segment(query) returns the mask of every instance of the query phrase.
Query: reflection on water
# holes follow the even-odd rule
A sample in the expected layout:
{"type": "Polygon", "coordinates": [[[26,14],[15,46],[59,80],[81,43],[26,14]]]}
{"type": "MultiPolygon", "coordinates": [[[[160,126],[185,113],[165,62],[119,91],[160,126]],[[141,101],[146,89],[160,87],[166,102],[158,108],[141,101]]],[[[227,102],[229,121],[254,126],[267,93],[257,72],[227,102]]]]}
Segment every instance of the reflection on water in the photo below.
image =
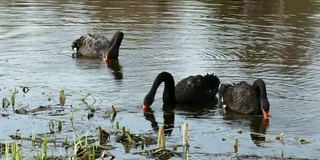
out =
{"type": "MultiPolygon", "coordinates": [[[[174,127],[174,122],[175,114],[180,115],[191,118],[196,118],[207,117],[212,116],[213,113],[217,107],[217,100],[213,102],[204,104],[190,105],[176,105],[174,108],[165,104],[162,105],[163,117],[163,123],[165,131],[165,135],[169,135],[171,134],[174,127]]],[[[158,123],[154,114],[154,110],[151,107],[144,111],[144,113],[145,119],[151,122],[151,126],[156,133],[158,132],[158,127],[159,127],[158,123]]]]}
{"type": "Polygon", "coordinates": [[[260,116],[254,116],[238,115],[234,113],[228,113],[222,118],[227,121],[226,122],[231,128],[240,129],[245,131],[249,131],[249,132],[252,142],[258,146],[260,146],[261,141],[262,142],[265,142],[266,138],[265,135],[266,135],[269,124],[269,120],[264,118],[260,116]]]}
{"type": "MultiPolygon", "coordinates": [[[[240,128],[249,126],[251,131],[268,135],[277,135],[282,132],[286,132],[286,139],[294,141],[294,137],[301,137],[316,141],[308,145],[283,145],[276,143],[259,143],[260,147],[247,143],[241,143],[243,154],[252,153],[267,156],[274,153],[274,146],[284,150],[287,156],[317,158],[317,138],[320,134],[318,129],[319,119],[319,80],[320,70],[319,41],[320,37],[319,2],[308,0],[223,0],[211,1],[199,0],[190,2],[185,0],[177,1],[164,0],[160,1],[127,0],[93,1],[82,0],[78,1],[12,1],[4,0],[0,5],[0,84],[11,89],[18,86],[30,86],[31,90],[53,95],[63,88],[68,94],[67,103],[76,102],[84,94],[89,92],[100,98],[94,105],[104,107],[114,105],[121,109],[127,109],[132,111],[118,116],[120,124],[134,126],[133,130],[147,130],[136,108],[127,106],[139,106],[152,83],[155,76],[162,71],[169,71],[177,80],[192,75],[215,72],[223,83],[230,83],[245,80],[252,84],[252,79],[261,78],[265,79],[270,103],[270,119],[265,131],[258,121],[244,118],[234,120],[224,119],[215,105],[209,105],[204,109],[194,108],[190,111],[175,110],[174,120],[169,118],[168,124],[178,124],[188,121],[192,134],[191,140],[200,146],[191,146],[190,152],[200,151],[192,154],[192,159],[202,159],[216,152],[226,153],[230,151],[228,147],[234,145],[219,140],[226,135],[232,138],[239,137],[240,142],[246,141],[246,134],[238,135],[230,126],[240,128]],[[72,51],[69,47],[75,38],[88,33],[98,33],[111,36],[116,30],[122,30],[126,35],[120,48],[119,61],[105,65],[101,60],[71,58],[72,51]],[[214,126],[224,127],[219,132],[212,131],[214,126]],[[219,144],[220,147],[213,149],[211,144],[219,144]]],[[[34,106],[41,95],[31,91],[26,99],[19,99],[22,106],[34,106]]],[[[152,123],[152,128],[156,127],[155,119],[163,118],[161,107],[154,107],[154,117],[148,118],[152,123]]],[[[3,135],[11,134],[20,126],[10,126],[0,123],[0,128],[5,128],[3,135]]],[[[161,94],[157,94],[153,106],[162,106],[161,94]]],[[[0,90],[0,97],[10,97],[10,90],[0,90]]],[[[35,122],[34,126],[39,125],[36,129],[40,134],[43,130],[42,123],[35,122]]],[[[171,137],[180,136],[180,132],[172,130],[171,137]]],[[[90,130],[93,125],[83,125],[83,130],[90,130]]],[[[51,97],[55,104],[58,97],[51,97]]],[[[78,109],[77,114],[82,115],[83,111],[78,109]]],[[[20,130],[28,136],[29,131],[20,130]]],[[[158,93],[163,92],[160,86],[158,93]]],[[[27,117],[20,117],[23,121],[27,117]]],[[[95,116],[91,121],[99,117],[95,116]]],[[[256,142],[262,142],[259,138],[256,142]]]]}
{"type": "Polygon", "coordinates": [[[245,62],[243,67],[250,69],[261,68],[265,67],[267,69],[258,71],[270,71],[270,67],[277,67],[278,64],[282,65],[280,70],[274,70],[282,74],[290,74],[304,72],[303,67],[311,63],[310,58],[310,52],[307,46],[312,46],[312,39],[315,38],[315,28],[312,27],[314,21],[315,20],[309,17],[317,12],[316,8],[310,1],[300,7],[296,7],[302,2],[298,0],[289,1],[279,0],[260,1],[248,0],[244,2],[244,6],[239,8],[230,7],[235,3],[222,2],[222,4],[219,15],[224,21],[218,21],[222,24],[232,24],[228,26],[223,25],[219,26],[225,31],[230,32],[237,28],[235,39],[231,39],[233,44],[230,48],[241,62],[245,62]],[[231,20],[229,16],[233,17],[231,20]]]}
{"type": "MultiPolygon", "coordinates": [[[[164,133],[166,136],[171,135],[172,132],[174,127],[174,120],[175,116],[174,112],[172,108],[170,108],[163,106],[163,117],[164,133]]],[[[154,115],[154,111],[150,108],[146,109],[148,110],[144,110],[144,113],[145,119],[151,122],[151,126],[155,133],[158,133],[159,127],[157,120],[156,122],[156,117],[154,115]]]]}
{"type": "Polygon", "coordinates": [[[117,80],[121,80],[123,77],[122,70],[121,72],[122,67],[119,63],[119,61],[117,60],[111,60],[107,63],[107,67],[111,69],[112,71],[113,76],[114,74],[114,79],[117,80]]]}
{"type": "Polygon", "coordinates": [[[216,111],[216,110],[218,107],[218,100],[216,97],[213,101],[209,102],[195,104],[189,105],[176,105],[175,107],[176,111],[174,112],[178,115],[181,115],[185,117],[192,118],[203,118],[212,116],[216,111]]]}
{"type": "Polygon", "coordinates": [[[89,69],[97,69],[103,67],[103,64],[99,58],[99,60],[97,59],[93,59],[82,57],[84,58],[80,58],[76,60],[75,61],[75,66],[79,68],[80,69],[88,70],[89,69]]]}

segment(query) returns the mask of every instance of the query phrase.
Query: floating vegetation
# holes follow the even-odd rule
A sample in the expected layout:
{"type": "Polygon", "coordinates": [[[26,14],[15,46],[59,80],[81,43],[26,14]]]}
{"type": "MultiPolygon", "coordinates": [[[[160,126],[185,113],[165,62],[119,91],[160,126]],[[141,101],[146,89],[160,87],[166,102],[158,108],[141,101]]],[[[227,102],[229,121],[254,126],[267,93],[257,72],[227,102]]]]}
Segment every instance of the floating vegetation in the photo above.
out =
{"type": "Polygon", "coordinates": [[[29,92],[30,89],[28,88],[30,87],[24,86],[22,88],[23,93],[25,93],[29,92]]]}
{"type": "Polygon", "coordinates": [[[104,130],[99,126],[98,125],[99,137],[99,144],[102,145],[106,145],[107,144],[107,140],[110,139],[110,134],[104,130]]]}
{"type": "Polygon", "coordinates": [[[65,104],[66,98],[64,90],[62,90],[60,91],[59,102],[60,106],[64,106],[65,104]]]}
{"type": "Polygon", "coordinates": [[[238,143],[238,138],[236,138],[234,144],[234,152],[237,153],[238,153],[239,144],[238,143]]]}
{"type": "Polygon", "coordinates": [[[183,141],[184,151],[186,154],[186,159],[188,159],[189,155],[190,140],[189,138],[188,123],[184,123],[182,127],[183,129],[182,128],[183,134],[182,132],[183,136],[183,141]]]}
{"type": "Polygon", "coordinates": [[[62,128],[62,122],[63,121],[59,120],[50,119],[49,124],[49,129],[51,133],[61,132],[62,128]],[[54,130],[55,126],[55,121],[57,124],[57,131],[54,130]]]}
{"type": "Polygon", "coordinates": [[[44,133],[43,142],[43,156],[41,157],[47,157],[47,153],[48,143],[47,135],[48,134],[44,133]]]}
{"type": "Polygon", "coordinates": [[[132,134],[128,131],[126,131],[125,127],[122,127],[122,131],[119,135],[119,133],[116,134],[116,142],[122,143],[127,147],[134,147],[141,146],[142,149],[144,146],[145,145],[156,144],[157,140],[155,139],[158,137],[152,137],[151,135],[145,134],[132,134]]]}
{"type": "Polygon", "coordinates": [[[61,108],[59,108],[52,106],[48,105],[46,106],[42,106],[42,105],[32,109],[22,108],[15,109],[14,111],[16,114],[20,114],[27,115],[27,114],[36,115],[40,114],[40,112],[47,111],[52,111],[48,114],[54,116],[60,115],[64,115],[67,113],[60,113],[66,109],[59,107],[61,108]]]}
{"type": "Polygon", "coordinates": [[[18,144],[13,142],[12,144],[11,142],[11,148],[12,158],[15,159],[22,160],[21,151],[18,145],[18,144]]]}
{"type": "Polygon", "coordinates": [[[18,94],[19,93],[17,89],[15,88],[14,88],[11,94],[11,103],[10,102],[7,98],[3,98],[2,101],[2,108],[6,108],[5,109],[9,107],[10,105],[11,104],[13,108],[15,105],[16,94],[18,94]]]}
{"type": "Polygon", "coordinates": [[[10,115],[6,113],[0,113],[0,116],[3,117],[8,117],[10,115]]]}
{"type": "Polygon", "coordinates": [[[2,101],[2,108],[6,108],[5,109],[9,107],[10,106],[10,102],[7,98],[3,98],[2,101]]]}
{"type": "Polygon", "coordinates": [[[79,147],[79,148],[76,153],[76,157],[84,160],[88,160],[100,158],[110,157],[110,160],[112,160],[116,158],[116,157],[109,152],[107,151],[111,149],[110,148],[100,145],[96,145],[92,146],[83,146],[79,147]]]}
{"type": "Polygon", "coordinates": [[[81,101],[85,101],[90,95],[93,99],[95,103],[96,101],[96,100],[94,96],[90,93],[87,93],[82,99],[81,97],[81,101]]]}
{"type": "MultiPolygon", "coordinates": [[[[34,102],[26,98],[28,105],[22,106],[19,98],[28,92],[27,98],[30,94],[30,87],[21,87],[24,94],[19,94],[17,89],[12,89],[6,98],[2,98],[2,106],[5,112],[12,113],[6,109],[12,105],[14,113],[20,114],[16,116],[27,118],[27,122],[22,124],[31,125],[29,135],[18,128],[15,134],[9,133],[5,143],[0,143],[0,159],[12,159],[19,160],[26,159],[47,160],[56,159],[54,160],[77,159],[85,160],[102,159],[122,159],[111,154],[116,145],[123,145],[126,153],[133,154],[155,159],[169,159],[172,157],[183,157],[183,159],[189,159],[194,154],[190,148],[190,140],[189,127],[188,123],[184,123],[181,128],[182,134],[179,139],[182,137],[182,142],[174,140],[173,145],[171,140],[177,137],[165,137],[165,132],[164,125],[159,126],[156,122],[157,127],[151,126],[154,128],[159,128],[157,135],[153,133],[133,133],[126,129],[132,126],[120,126],[118,120],[124,117],[119,111],[120,109],[112,105],[106,112],[101,106],[86,105],[83,108],[83,103],[91,96],[95,102],[95,97],[90,93],[86,94],[80,101],[79,98],[74,99],[80,103],[66,106],[66,95],[64,89],[59,92],[55,91],[56,95],[52,95],[52,102],[44,101],[51,104],[40,105],[31,103],[34,102]],[[100,120],[86,120],[86,115],[88,119],[94,118],[95,113],[100,120]],[[35,121],[44,126],[35,126],[35,121]],[[61,154],[62,152],[64,156],[56,156],[61,154]],[[56,117],[46,117],[47,115],[56,117]],[[59,97],[59,103],[57,103],[59,97]]],[[[243,142],[241,138],[236,138],[233,145],[234,149],[232,151],[232,142],[230,153],[212,154],[213,158],[215,156],[220,160],[222,156],[228,159],[262,159],[267,157],[255,155],[239,155],[239,142],[243,142]]],[[[270,142],[284,141],[284,132],[277,136],[271,135],[270,142]]],[[[292,142],[294,145],[301,144],[311,144],[309,140],[301,138],[297,138],[292,142]]],[[[244,131],[246,130],[238,130],[233,133],[243,134],[247,133],[257,135],[265,138],[270,135],[244,131]]],[[[285,159],[284,152],[278,153],[281,159],[285,159]]],[[[223,143],[227,143],[230,138],[222,138],[223,143]]],[[[0,117],[4,119],[10,119],[11,114],[6,114],[7,118],[0,117]]],[[[125,113],[138,113],[134,111],[129,111],[125,113]]],[[[40,96],[47,96],[42,91],[40,96]]],[[[197,146],[192,146],[195,148],[202,148],[197,146]]],[[[169,123],[174,125],[173,121],[169,123]]]]}
{"type": "Polygon", "coordinates": [[[275,139],[280,141],[284,141],[284,138],[285,134],[283,133],[279,134],[281,135],[276,136],[276,138],[275,139]]]}
{"type": "Polygon", "coordinates": [[[90,119],[94,117],[94,114],[96,110],[94,108],[90,108],[88,111],[87,118],[90,119]]]}
{"type": "Polygon", "coordinates": [[[303,138],[296,138],[297,141],[301,144],[308,144],[313,143],[303,138]]]}
{"type": "Polygon", "coordinates": [[[117,114],[117,112],[114,106],[112,105],[110,110],[105,111],[104,116],[102,117],[107,118],[109,117],[111,122],[114,122],[115,118],[117,114]]]}
{"type": "Polygon", "coordinates": [[[15,98],[17,93],[18,95],[18,91],[16,89],[15,87],[11,96],[11,103],[13,108],[15,104],[15,98]]]}
{"type": "Polygon", "coordinates": [[[99,145],[90,145],[87,137],[83,140],[79,141],[79,142],[74,144],[74,147],[76,151],[76,157],[80,158],[81,159],[93,159],[100,158],[111,157],[111,159],[115,159],[115,156],[108,152],[108,150],[113,149],[112,147],[108,146],[107,145],[107,140],[110,139],[110,134],[103,129],[102,130],[101,126],[98,126],[97,129],[98,129],[99,137],[99,145]],[[85,143],[82,145],[81,141],[85,143]]]}
{"type": "Polygon", "coordinates": [[[173,156],[183,157],[182,156],[180,153],[166,149],[165,142],[164,130],[164,126],[162,124],[159,128],[158,136],[157,147],[157,148],[145,151],[139,154],[149,157],[156,157],[160,159],[168,159],[173,156]]]}
{"type": "Polygon", "coordinates": [[[21,135],[13,134],[15,135],[10,135],[8,136],[14,140],[22,140],[22,139],[21,135]]]}
{"type": "Polygon", "coordinates": [[[239,155],[238,157],[238,152],[239,146],[238,138],[236,138],[234,144],[234,152],[231,156],[226,159],[226,160],[230,160],[235,157],[237,157],[239,159],[241,159],[239,155]]]}
{"type": "Polygon", "coordinates": [[[54,133],[54,125],[53,120],[50,120],[49,123],[49,129],[51,133],[54,133]]]}

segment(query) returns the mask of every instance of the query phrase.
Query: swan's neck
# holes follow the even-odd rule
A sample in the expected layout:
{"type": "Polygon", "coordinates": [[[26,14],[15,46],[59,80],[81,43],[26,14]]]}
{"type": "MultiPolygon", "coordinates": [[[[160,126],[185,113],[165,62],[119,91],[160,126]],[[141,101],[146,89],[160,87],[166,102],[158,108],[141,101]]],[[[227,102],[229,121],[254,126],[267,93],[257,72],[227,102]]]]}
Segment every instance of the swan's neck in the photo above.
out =
{"type": "Polygon", "coordinates": [[[254,87],[259,88],[259,93],[258,91],[257,95],[258,93],[260,98],[259,105],[256,106],[260,108],[258,110],[262,113],[259,113],[264,115],[264,117],[268,117],[269,109],[269,104],[270,106],[267,96],[266,86],[263,80],[262,79],[258,79],[254,82],[253,86],[256,86],[254,87]]]}
{"type": "Polygon", "coordinates": [[[166,104],[171,104],[175,103],[175,92],[174,79],[172,75],[171,74],[166,72],[161,72],[156,78],[149,93],[155,96],[157,90],[159,86],[163,81],[164,83],[163,101],[166,104]]]}
{"type": "Polygon", "coordinates": [[[119,50],[123,37],[123,33],[121,32],[117,32],[110,41],[110,43],[112,43],[109,49],[108,50],[107,57],[110,58],[118,58],[119,54],[119,50]]]}
{"type": "Polygon", "coordinates": [[[259,88],[260,93],[259,91],[260,96],[259,94],[259,96],[262,98],[267,98],[267,94],[265,82],[261,79],[257,79],[253,84],[253,86],[259,88]]]}

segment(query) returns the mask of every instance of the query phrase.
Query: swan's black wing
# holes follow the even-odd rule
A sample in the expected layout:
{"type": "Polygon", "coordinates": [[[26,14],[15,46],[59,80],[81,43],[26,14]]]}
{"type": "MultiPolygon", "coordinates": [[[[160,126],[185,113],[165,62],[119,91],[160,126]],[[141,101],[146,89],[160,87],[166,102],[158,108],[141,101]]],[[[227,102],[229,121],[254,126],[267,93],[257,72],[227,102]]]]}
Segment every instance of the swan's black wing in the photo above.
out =
{"type": "Polygon", "coordinates": [[[102,56],[107,50],[109,46],[110,48],[109,40],[105,37],[101,35],[95,34],[90,34],[86,36],[82,36],[78,39],[74,40],[71,46],[72,46],[72,49],[76,48],[78,54],[82,56],[91,57],[102,57],[102,56]]]}
{"type": "Polygon", "coordinates": [[[227,109],[229,109],[240,113],[247,114],[254,114],[255,112],[255,108],[253,103],[255,98],[255,91],[251,85],[250,85],[246,82],[242,81],[242,82],[235,84],[232,85],[228,84],[222,84],[219,92],[221,104],[222,105],[227,109]]]}
{"type": "Polygon", "coordinates": [[[190,76],[186,78],[183,79],[176,84],[175,89],[175,94],[177,102],[181,104],[186,103],[198,103],[213,100],[217,92],[217,88],[214,92],[213,90],[218,87],[220,82],[218,78],[214,79],[217,84],[213,85],[210,81],[211,76],[208,77],[204,76],[199,75],[195,76],[190,76]]]}

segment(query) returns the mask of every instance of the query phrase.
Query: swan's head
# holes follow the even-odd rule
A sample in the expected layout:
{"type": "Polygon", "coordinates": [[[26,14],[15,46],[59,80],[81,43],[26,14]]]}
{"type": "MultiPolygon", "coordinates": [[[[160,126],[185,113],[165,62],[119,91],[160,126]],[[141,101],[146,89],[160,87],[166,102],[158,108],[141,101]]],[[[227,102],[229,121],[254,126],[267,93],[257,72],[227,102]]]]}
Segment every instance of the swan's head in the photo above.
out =
{"type": "Polygon", "coordinates": [[[146,110],[151,106],[154,101],[154,96],[150,95],[152,94],[147,94],[145,98],[144,99],[142,109],[145,110],[146,110]]]}

